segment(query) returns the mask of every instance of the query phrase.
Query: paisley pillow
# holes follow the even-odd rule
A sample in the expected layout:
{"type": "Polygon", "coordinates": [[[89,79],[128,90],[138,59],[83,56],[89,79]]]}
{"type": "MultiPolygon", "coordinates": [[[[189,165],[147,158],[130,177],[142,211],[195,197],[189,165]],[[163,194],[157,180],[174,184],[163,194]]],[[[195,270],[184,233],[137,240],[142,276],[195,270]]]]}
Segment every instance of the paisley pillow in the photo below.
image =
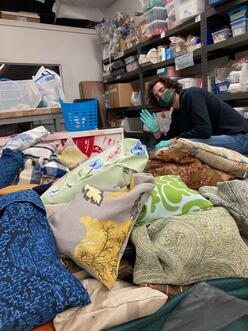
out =
{"type": "Polygon", "coordinates": [[[199,210],[206,209],[212,207],[212,203],[207,200],[196,191],[189,188],[184,183],[179,176],[171,175],[166,176],[161,176],[155,177],[155,186],[154,190],[150,193],[149,197],[135,225],[141,225],[154,222],[155,220],[168,217],[186,214],[199,210]]]}

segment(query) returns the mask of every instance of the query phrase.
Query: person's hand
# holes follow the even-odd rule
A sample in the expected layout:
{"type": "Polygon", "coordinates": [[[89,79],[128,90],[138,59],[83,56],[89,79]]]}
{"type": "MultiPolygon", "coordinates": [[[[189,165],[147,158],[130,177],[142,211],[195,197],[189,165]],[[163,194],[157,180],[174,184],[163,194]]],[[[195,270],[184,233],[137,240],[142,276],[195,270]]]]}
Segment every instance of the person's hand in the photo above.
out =
{"type": "Polygon", "coordinates": [[[158,123],[157,115],[154,112],[153,114],[149,113],[149,111],[145,109],[143,109],[140,114],[140,119],[147,128],[153,133],[155,133],[160,131],[158,123]]]}
{"type": "Polygon", "coordinates": [[[161,148],[168,147],[171,145],[172,145],[173,141],[171,138],[170,140],[166,140],[162,141],[155,145],[155,149],[157,150],[161,148]]]}

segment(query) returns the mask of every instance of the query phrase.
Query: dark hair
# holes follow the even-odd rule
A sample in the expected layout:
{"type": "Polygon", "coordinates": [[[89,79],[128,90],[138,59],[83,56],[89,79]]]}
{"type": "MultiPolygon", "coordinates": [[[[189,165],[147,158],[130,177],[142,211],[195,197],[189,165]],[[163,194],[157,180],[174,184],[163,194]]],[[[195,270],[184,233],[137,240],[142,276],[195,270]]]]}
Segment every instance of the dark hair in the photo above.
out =
{"type": "Polygon", "coordinates": [[[171,79],[164,77],[159,76],[150,83],[148,87],[148,97],[149,105],[154,106],[158,105],[157,104],[157,100],[153,94],[153,87],[159,82],[163,84],[166,88],[170,89],[174,89],[176,93],[180,94],[182,87],[182,85],[171,79]]]}

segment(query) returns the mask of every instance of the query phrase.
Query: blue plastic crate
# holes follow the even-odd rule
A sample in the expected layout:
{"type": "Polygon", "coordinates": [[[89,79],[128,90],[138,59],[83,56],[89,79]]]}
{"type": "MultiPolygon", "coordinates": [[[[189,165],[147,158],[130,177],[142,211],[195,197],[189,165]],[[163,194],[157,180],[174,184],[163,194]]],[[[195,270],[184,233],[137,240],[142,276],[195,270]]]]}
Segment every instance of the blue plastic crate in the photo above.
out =
{"type": "Polygon", "coordinates": [[[79,102],[75,103],[66,103],[61,100],[60,101],[62,113],[65,121],[65,126],[67,131],[78,131],[93,130],[97,128],[98,124],[98,99],[91,99],[93,100],[79,102]]]}

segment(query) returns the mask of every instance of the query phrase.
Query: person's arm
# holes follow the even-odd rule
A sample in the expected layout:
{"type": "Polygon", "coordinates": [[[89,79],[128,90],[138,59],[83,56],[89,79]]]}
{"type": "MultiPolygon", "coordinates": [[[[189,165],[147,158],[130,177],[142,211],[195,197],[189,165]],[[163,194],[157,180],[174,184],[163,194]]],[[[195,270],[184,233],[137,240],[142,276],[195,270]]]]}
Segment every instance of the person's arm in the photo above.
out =
{"type": "Polygon", "coordinates": [[[186,92],[181,103],[182,110],[186,117],[189,116],[194,125],[192,129],[184,132],[177,136],[177,138],[209,138],[212,134],[212,126],[208,112],[207,105],[205,98],[203,93],[195,92],[186,92]]]}

